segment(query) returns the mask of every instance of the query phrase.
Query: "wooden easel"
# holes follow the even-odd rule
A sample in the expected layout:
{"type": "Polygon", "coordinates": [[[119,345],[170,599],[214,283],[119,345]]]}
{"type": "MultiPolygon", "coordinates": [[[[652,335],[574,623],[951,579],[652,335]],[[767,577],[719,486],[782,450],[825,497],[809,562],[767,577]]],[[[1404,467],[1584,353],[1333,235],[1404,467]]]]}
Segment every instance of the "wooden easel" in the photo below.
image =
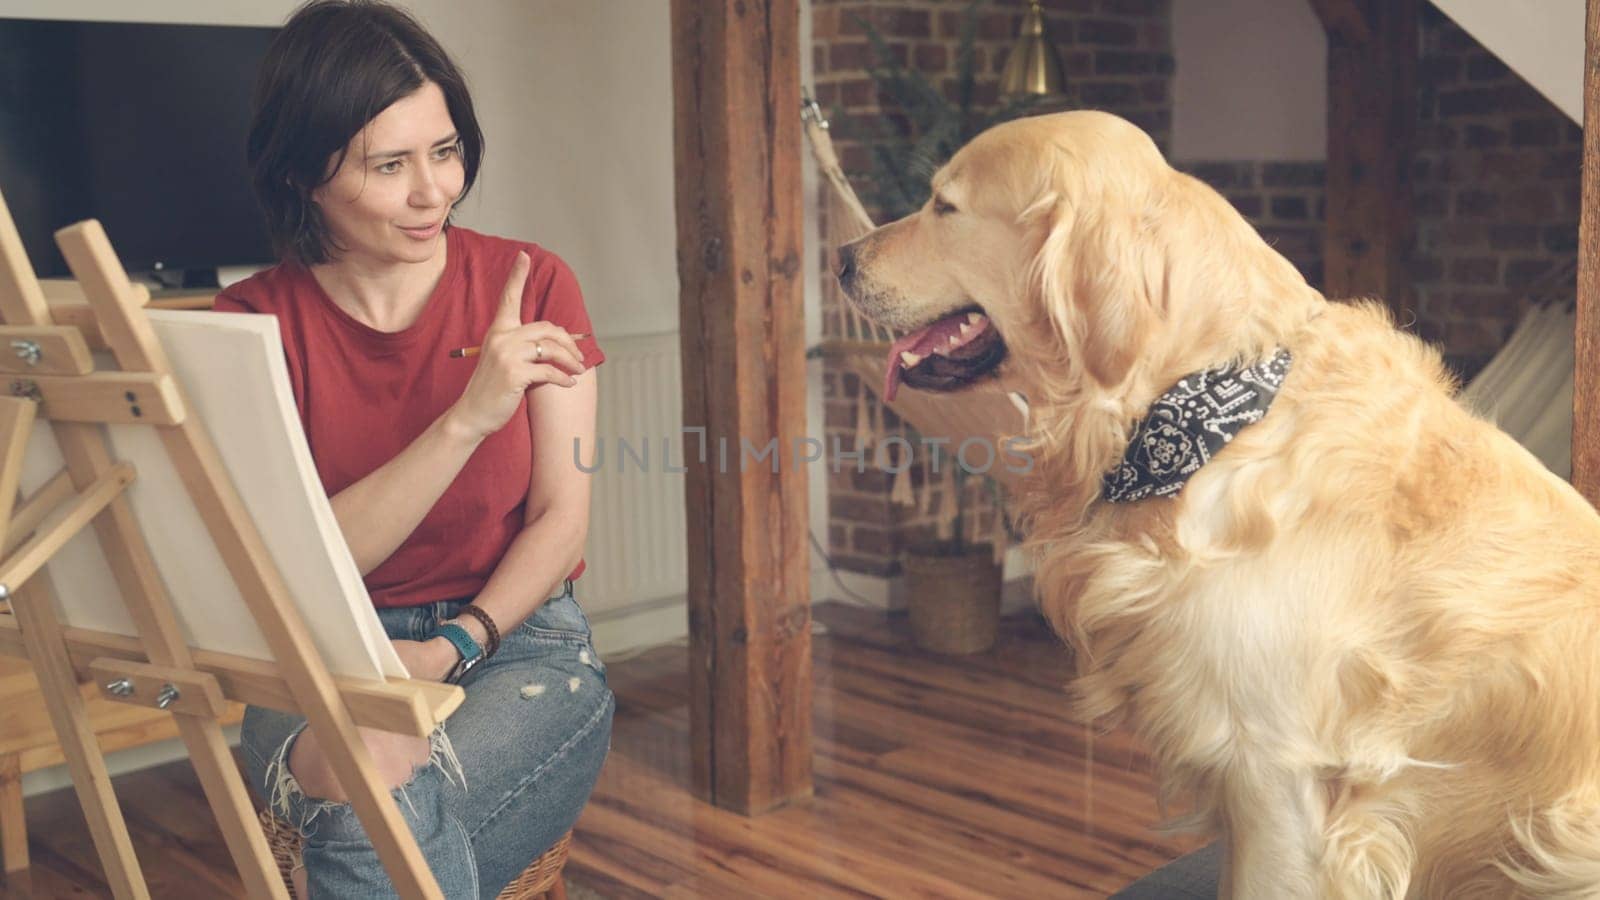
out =
{"type": "Polygon", "coordinates": [[[462,702],[459,687],[419,681],[380,682],[332,678],[204,427],[188,413],[183,393],[143,310],[149,292],[130,283],[99,223],[91,220],[60,230],[55,237],[88,302],[87,311],[49,308],[6,205],[0,197],[0,395],[0,447],[0,599],[9,600],[15,620],[0,614],[0,653],[26,656],[34,666],[108,882],[118,900],[149,896],[98,745],[88,724],[77,685],[93,678],[108,698],[171,711],[245,887],[253,898],[286,898],[287,894],[219,725],[224,698],[305,714],[401,897],[441,898],[438,885],[355,729],[359,725],[426,737],[462,702]],[[189,648],[124,490],[138,474],[111,455],[101,423],[154,427],[274,656],[275,664],[189,648]],[[62,626],[46,579],[30,579],[76,533],[91,522],[137,629],[138,639],[62,626]],[[18,506],[14,505],[28,436],[37,419],[49,422],[67,464],[62,472],[18,506]],[[93,372],[91,349],[109,349],[122,371],[93,372]],[[42,531],[35,531],[58,509],[66,511],[42,531]]]}

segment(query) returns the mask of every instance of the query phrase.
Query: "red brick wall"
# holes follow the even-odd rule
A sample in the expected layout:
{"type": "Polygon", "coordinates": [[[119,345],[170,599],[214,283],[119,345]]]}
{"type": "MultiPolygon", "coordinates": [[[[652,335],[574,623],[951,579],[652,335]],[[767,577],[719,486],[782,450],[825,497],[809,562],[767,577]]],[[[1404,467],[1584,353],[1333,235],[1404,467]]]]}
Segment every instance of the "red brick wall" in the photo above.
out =
{"type": "MultiPolygon", "coordinates": [[[[1170,82],[1172,73],[1169,0],[1043,0],[1049,31],[1061,54],[1068,79],[1065,107],[1109,109],[1141,125],[1165,147],[1171,132],[1170,82]]],[[[869,21],[886,40],[897,61],[931,77],[953,95],[965,0],[813,0],[814,96],[825,109],[855,116],[895,112],[882,104],[866,68],[873,49],[855,17],[869,21]]],[[[974,95],[979,105],[992,107],[998,99],[998,78],[1026,7],[1024,0],[994,0],[979,7],[974,54],[978,77],[974,95]]],[[[853,175],[869,170],[864,148],[843,140],[840,149],[845,170],[853,175]]]]}
{"type": "MultiPolygon", "coordinates": [[[[1171,79],[1170,0],[1044,0],[1050,33],[1064,59],[1068,82],[1065,107],[1107,109],[1140,124],[1165,148],[1171,133],[1171,79]]],[[[886,108],[865,68],[872,48],[851,12],[873,23],[900,61],[932,77],[953,96],[957,52],[966,0],[813,0],[814,95],[827,112],[849,118],[895,114],[893,107],[886,108]]],[[[892,476],[873,467],[869,449],[866,472],[857,474],[851,461],[828,469],[831,522],[828,539],[831,557],[843,568],[878,575],[898,573],[900,552],[907,544],[935,537],[950,508],[949,485],[936,476],[928,514],[890,501],[892,476]]],[[[998,78],[1027,6],[1023,0],[996,0],[981,7],[976,32],[977,102],[991,108],[998,98],[998,78]]],[[[830,366],[824,373],[827,455],[831,461],[834,439],[844,452],[853,452],[858,397],[863,389],[857,377],[830,366]]],[[[997,514],[980,479],[967,480],[969,516],[981,536],[990,532],[997,514]]],[[[832,290],[831,248],[823,248],[824,334],[832,337],[841,334],[837,292],[832,290]]],[[[870,171],[864,147],[850,140],[848,120],[835,134],[845,171],[856,178],[870,171]]],[[[901,423],[867,392],[872,416],[888,434],[897,432],[901,423]]],[[[928,473],[920,456],[908,473],[919,496],[928,473]]]]}
{"type": "Polygon", "coordinates": [[[1419,334],[1440,344],[1462,371],[1476,372],[1504,343],[1521,310],[1521,300],[1542,276],[1575,263],[1580,185],[1581,129],[1444,15],[1427,7],[1421,31],[1420,122],[1414,178],[1418,230],[1414,266],[1419,334]]]}
{"type": "Polygon", "coordinates": [[[1175,162],[1178,167],[1208,183],[1230,200],[1239,212],[1251,221],[1270,244],[1297,266],[1309,282],[1319,285],[1322,281],[1326,175],[1324,162],[1213,161],[1209,162],[1175,162]]]}
{"type": "MultiPolygon", "coordinates": [[[[1457,373],[1469,378],[1502,346],[1523,308],[1529,289],[1575,264],[1580,183],[1581,129],[1444,15],[1425,6],[1419,36],[1419,119],[1413,177],[1416,229],[1411,272],[1416,289],[1414,331],[1439,345],[1457,373]]],[[[1321,284],[1325,173],[1321,163],[1190,161],[1177,164],[1220,189],[1316,286],[1321,284]],[[1312,209],[1309,221],[1300,216],[1303,208],[1312,209]]]]}

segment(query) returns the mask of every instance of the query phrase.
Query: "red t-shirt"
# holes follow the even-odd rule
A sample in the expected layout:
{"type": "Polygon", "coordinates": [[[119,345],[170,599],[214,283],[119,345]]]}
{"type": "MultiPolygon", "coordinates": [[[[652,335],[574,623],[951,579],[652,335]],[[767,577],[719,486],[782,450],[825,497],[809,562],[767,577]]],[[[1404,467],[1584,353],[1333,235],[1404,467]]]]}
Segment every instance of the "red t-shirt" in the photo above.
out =
{"type": "MultiPolygon", "coordinates": [[[[526,250],[532,262],[522,305],[522,321],[546,320],[590,337],[577,341],[587,367],[603,362],[575,276],[560,258],[538,246],[479,234],[458,226],[447,230],[447,267],[415,324],[393,334],[372,329],[337,307],[306,268],[285,262],[228,288],[215,300],[217,310],[273,314],[278,320],[294,395],[319,476],[330,498],[395,457],[460,397],[476,364],[476,358],[449,358],[450,349],[480,344],[492,320],[517,250],[526,250]]],[[[523,525],[531,472],[532,446],[525,399],[504,427],[483,441],[413,533],[364,580],[376,607],[401,607],[472,596],[480,591],[523,525]]],[[[577,579],[586,567],[581,560],[569,577],[577,579]]]]}

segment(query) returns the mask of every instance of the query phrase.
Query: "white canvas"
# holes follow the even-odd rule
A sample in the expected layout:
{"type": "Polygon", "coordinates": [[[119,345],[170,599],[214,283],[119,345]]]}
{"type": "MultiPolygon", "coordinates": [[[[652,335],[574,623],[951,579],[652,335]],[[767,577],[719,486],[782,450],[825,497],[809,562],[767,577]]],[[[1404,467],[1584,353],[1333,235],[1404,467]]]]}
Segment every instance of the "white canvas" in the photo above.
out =
{"type": "MultiPolygon", "coordinates": [[[[206,427],[332,673],[354,677],[407,676],[382,629],[314,467],[293,400],[275,317],[262,315],[152,310],[148,314],[189,403],[189,413],[206,427]]],[[[271,660],[270,652],[153,427],[105,425],[115,457],[133,464],[137,477],[129,489],[130,500],[191,647],[271,660]]],[[[131,635],[135,632],[92,527],[74,538],[47,566],[63,621],[70,625],[131,635]]],[[[32,493],[63,467],[51,429],[41,422],[29,444],[23,475],[23,490],[32,493]]],[[[108,357],[95,360],[99,370],[115,368],[108,357]]]]}

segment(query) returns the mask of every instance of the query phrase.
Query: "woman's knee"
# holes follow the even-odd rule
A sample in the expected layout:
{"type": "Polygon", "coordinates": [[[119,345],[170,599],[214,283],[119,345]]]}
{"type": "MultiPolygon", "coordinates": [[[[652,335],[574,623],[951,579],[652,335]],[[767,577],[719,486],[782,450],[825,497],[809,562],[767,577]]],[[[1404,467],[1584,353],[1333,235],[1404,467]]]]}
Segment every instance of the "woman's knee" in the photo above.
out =
{"type": "MultiPolygon", "coordinates": [[[[378,779],[388,788],[400,787],[411,781],[417,771],[430,761],[431,749],[428,739],[358,727],[358,734],[374,764],[378,779]]],[[[348,802],[348,797],[315,733],[307,728],[294,742],[287,759],[288,769],[307,798],[316,800],[348,802]]]]}

